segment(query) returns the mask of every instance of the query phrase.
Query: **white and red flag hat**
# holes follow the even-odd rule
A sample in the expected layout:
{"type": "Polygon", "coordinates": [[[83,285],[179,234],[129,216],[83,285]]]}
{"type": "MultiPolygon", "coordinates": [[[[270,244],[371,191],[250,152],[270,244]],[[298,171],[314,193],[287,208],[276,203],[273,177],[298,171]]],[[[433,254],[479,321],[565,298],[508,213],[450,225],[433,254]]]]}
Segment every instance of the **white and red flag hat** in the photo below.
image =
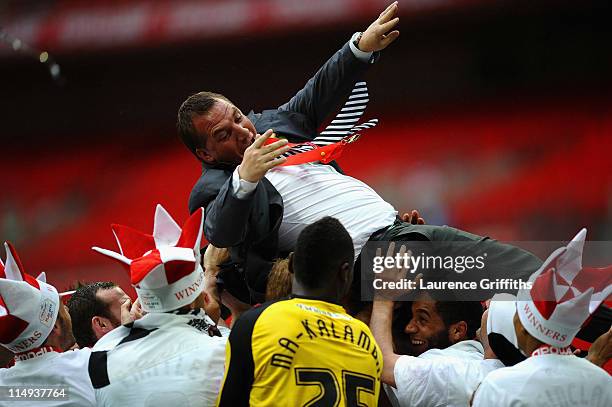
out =
{"type": "Polygon", "coordinates": [[[542,342],[557,347],[568,347],[577,333],[590,316],[612,293],[612,266],[601,268],[588,268],[582,266],[582,256],[587,231],[583,228],[566,247],[559,248],[551,254],[538,271],[531,276],[529,280],[532,284],[531,289],[519,291],[517,297],[517,312],[522,324],[531,335],[542,342]]]}
{"type": "Polygon", "coordinates": [[[0,344],[15,353],[21,353],[41,346],[50,334],[56,321],[61,304],[59,294],[53,286],[46,283],[46,277],[44,272],[36,278],[26,274],[15,249],[9,242],[4,243],[6,251],[6,263],[0,262],[0,344]]]}
{"type": "Polygon", "coordinates": [[[176,310],[194,301],[202,291],[204,275],[200,262],[200,250],[203,222],[203,209],[201,208],[192,214],[181,229],[164,208],[158,204],[156,208],[153,234],[147,234],[125,226],[115,224],[111,225],[120,253],[96,247],[91,249],[112,258],[129,267],[131,283],[135,288],[143,309],[148,312],[164,312],[176,310]]]}

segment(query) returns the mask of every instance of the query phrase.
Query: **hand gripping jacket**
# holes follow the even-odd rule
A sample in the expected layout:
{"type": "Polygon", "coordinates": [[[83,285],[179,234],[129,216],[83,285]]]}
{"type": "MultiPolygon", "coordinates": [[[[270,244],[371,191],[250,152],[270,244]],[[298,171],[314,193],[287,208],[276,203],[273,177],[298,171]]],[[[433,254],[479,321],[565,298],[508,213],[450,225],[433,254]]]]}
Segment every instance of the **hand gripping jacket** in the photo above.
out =
{"type": "Polygon", "coordinates": [[[203,222],[203,208],[195,211],[181,229],[168,213],[160,204],[156,207],[153,234],[147,234],[125,226],[115,224],[111,225],[120,253],[96,247],[92,249],[116,260],[128,268],[132,284],[135,288],[143,309],[148,312],[165,312],[178,309],[193,302],[202,291],[204,275],[200,260],[200,250],[203,222]]]}
{"type": "Polygon", "coordinates": [[[41,273],[36,279],[26,273],[14,247],[8,241],[5,245],[7,259],[4,265],[0,260],[0,344],[15,353],[21,353],[41,346],[50,334],[56,321],[60,305],[60,296],[54,287],[46,283],[45,273],[41,273]]]}

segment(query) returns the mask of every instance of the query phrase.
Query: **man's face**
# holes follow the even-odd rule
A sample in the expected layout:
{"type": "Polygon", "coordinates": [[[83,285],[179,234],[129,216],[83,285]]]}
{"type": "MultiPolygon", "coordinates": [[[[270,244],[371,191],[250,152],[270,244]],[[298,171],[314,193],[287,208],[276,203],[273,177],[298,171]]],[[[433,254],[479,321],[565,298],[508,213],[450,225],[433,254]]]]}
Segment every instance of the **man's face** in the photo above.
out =
{"type": "Polygon", "coordinates": [[[130,300],[129,296],[119,287],[117,286],[109,289],[101,289],[97,291],[96,295],[98,299],[107,305],[108,313],[111,316],[110,321],[114,328],[115,328],[121,325],[121,307],[125,302],[130,300]]]}
{"type": "Polygon", "coordinates": [[[196,150],[198,157],[209,164],[216,164],[221,163],[237,165],[241,162],[245,151],[254,141],[256,133],[256,129],[250,120],[236,107],[232,104],[224,100],[218,99],[207,114],[194,117],[193,122],[194,127],[199,135],[205,135],[206,142],[204,147],[196,150]]]}
{"type": "Polygon", "coordinates": [[[443,349],[450,345],[448,328],[436,309],[436,302],[429,297],[426,293],[421,293],[412,304],[412,317],[409,323],[405,326],[404,332],[409,335],[410,345],[413,351],[413,356],[417,356],[431,348],[436,348],[443,349]]]}

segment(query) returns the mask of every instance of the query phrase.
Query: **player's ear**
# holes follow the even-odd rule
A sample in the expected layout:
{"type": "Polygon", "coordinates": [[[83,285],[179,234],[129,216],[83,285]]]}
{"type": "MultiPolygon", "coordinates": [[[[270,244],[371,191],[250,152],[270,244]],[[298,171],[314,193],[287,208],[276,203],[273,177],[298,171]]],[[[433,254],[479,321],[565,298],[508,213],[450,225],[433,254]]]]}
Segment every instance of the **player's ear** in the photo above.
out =
{"type": "Polygon", "coordinates": [[[107,318],[102,317],[98,316],[94,316],[91,320],[91,326],[93,331],[96,338],[100,338],[112,329],[110,322],[107,318]]]}
{"type": "Polygon", "coordinates": [[[216,161],[208,151],[207,149],[203,148],[196,148],[195,152],[196,152],[197,157],[202,161],[208,164],[212,165],[216,164],[216,161]]]}
{"type": "Polygon", "coordinates": [[[288,257],[288,270],[290,274],[294,274],[293,263],[294,256],[294,252],[291,252],[288,257]]]}
{"type": "Polygon", "coordinates": [[[451,343],[457,343],[463,340],[468,339],[473,339],[471,338],[467,338],[467,333],[468,329],[466,321],[458,321],[450,326],[449,330],[449,334],[451,343]]]}
{"type": "Polygon", "coordinates": [[[202,292],[203,296],[204,305],[207,306],[211,303],[211,299],[209,295],[206,291],[204,291],[202,292]]]}
{"type": "Polygon", "coordinates": [[[353,273],[353,271],[351,267],[348,262],[344,262],[340,267],[339,273],[340,283],[341,281],[341,286],[347,287],[347,292],[350,287],[352,283],[353,273]]]}

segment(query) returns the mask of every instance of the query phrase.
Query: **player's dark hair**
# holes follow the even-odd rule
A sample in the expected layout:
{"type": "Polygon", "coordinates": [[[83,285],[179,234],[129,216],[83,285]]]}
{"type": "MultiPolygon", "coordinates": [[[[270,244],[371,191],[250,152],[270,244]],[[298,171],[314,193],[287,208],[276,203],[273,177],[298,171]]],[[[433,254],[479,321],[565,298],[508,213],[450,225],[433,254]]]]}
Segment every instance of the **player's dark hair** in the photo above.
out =
{"type": "Polygon", "coordinates": [[[465,321],[467,325],[467,339],[474,339],[477,330],[480,326],[483,312],[483,307],[479,301],[436,301],[435,306],[437,311],[444,322],[445,326],[448,327],[453,324],[461,321],[465,321]]]}
{"type": "Polygon", "coordinates": [[[98,290],[112,289],[118,285],[112,282],[96,282],[78,287],[75,292],[68,301],[67,305],[72,322],[72,327],[74,336],[80,348],[91,347],[98,341],[91,326],[91,321],[94,316],[99,316],[112,319],[109,308],[109,304],[97,297],[98,290]]]}
{"type": "Polygon", "coordinates": [[[306,287],[313,289],[318,289],[329,285],[330,281],[335,277],[343,263],[347,262],[352,270],[354,255],[353,241],[347,231],[337,219],[330,217],[325,217],[303,229],[298,238],[295,248],[293,259],[293,269],[296,280],[306,287]]]}
{"type": "Polygon", "coordinates": [[[199,134],[193,125],[192,119],[196,116],[203,115],[208,113],[217,100],[224,100],[231,103],[224,95],[211,92],[203,91],[189,96],[181,105],[178,112],[176,125],[179,136],[188,149],[198,158],[195,150],[202,147],[206,143],[207,134],[199,134]]]}

